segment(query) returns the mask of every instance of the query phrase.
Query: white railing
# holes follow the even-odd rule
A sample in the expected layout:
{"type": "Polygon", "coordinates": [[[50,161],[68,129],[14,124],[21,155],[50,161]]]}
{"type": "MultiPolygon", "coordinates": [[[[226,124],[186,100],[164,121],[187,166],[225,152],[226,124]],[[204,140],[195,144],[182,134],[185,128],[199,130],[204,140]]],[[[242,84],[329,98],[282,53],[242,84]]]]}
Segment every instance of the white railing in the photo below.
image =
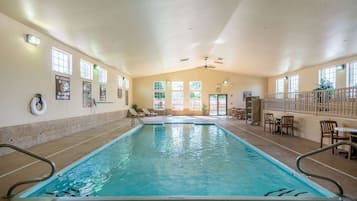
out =
{"type": "Polygon", "coordinates": [[[306,113],[314,114],[318,115],[337,116],[353,118],[357,118],[357,103],[356,99],[357,95],[357,87],[349,87],[347,88],[343,88],[331,90],[326,90],[312,91],[291,93],[279,94],[275,94],[269,95],[264,98],[264,109],[268,110],[289,112],[306,113]]]}

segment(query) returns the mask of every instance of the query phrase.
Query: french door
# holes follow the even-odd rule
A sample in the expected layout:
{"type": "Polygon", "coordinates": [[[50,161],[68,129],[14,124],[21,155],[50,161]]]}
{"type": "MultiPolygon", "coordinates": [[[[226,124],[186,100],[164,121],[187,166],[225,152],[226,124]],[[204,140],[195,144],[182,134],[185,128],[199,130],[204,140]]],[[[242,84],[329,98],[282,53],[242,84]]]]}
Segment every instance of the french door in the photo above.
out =
{"type": "Polygon", "coordinates": [[[227,94],[210,94],[209,97],[209,115],[216,115],[223,116],[227,115],[227,94]]]}

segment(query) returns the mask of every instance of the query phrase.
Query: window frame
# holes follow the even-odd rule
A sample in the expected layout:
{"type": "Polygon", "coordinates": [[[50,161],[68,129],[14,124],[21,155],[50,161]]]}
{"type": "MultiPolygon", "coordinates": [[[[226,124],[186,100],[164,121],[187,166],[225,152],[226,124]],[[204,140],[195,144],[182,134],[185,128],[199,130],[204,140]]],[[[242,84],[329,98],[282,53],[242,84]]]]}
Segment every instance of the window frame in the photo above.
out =
{"type": "Polygon", "coordinates": [[[93,80],[93,65],[92,63],[87,61],[83,59],[80,59],[80,76],[82,79],[93,80]],[[82,66],[83,68],[82,64],[83,64],[87,65],[88,69],[86,70],[89,70],[89,75],[90,73],[89,77],[87,77],[83,76],[82,69],[83,71],[82,66]]]}
{"type": "Polygon", "coordinates": [[[65,51],[55,47],[52,47],[51,50],[51,67],[52,71],[64,74],[71,75],[72,75],[73,71],[72,64],[72,54],[69,53],[65,51]],[[63,56],[63,60],[62,62],[60,61],[60,57],[59,55],[63,56]],[[67,56],[67,62],[66,63],[65,61],[64,56],[67,56]],[[56,64],[55,59],[56,60],[57,58],[58,62],[56,64]],[[67,63],[68,66],[65,66],[65,62],[66,64],[67,63]],[[55,56],[55,54],[54,52],[57,52],[55,56]],[[62,63],[62,66],[59,64],[62,63]],[[55,58],[56,56],[56,59],[55,58]]]}
{"type": "Polygon", "coordinates": [[[276,79],[275,90],[276,98],[284,98],[285,84],[285,79],[283,78],[278,78],[280,79],[276,79]],[[281,87],[280,85],[281,83],[281,87]],[[281,88],[281,92],[280,90],[281,88]]]}
{"type": "Polygon", "coordinates": [[[171,107],[173,111],[183,111],[184,109],[184,81],[172,81],[171,84],[171,107]],[[181,93],[182,95],[180,99],[175,99],[176,96],[173,94],[178,94],[181,93]],[[178,83],[182,83],[182,86],[176,88],[176,84],[178,83]],[[178,101],[181,104],[177,104],[178,101]]]}
{"type": "Polygon", "coordinates": [[[123,86],[124,82],[123,81],[123,77],[119,75],[117,77],[117,96],[118,98],[122,98],[123,94],[123,86]]]}
{"type": "Polygon", "coordinates": [[[166,82],[164,81],[154,81],[153,84],[153,109],[156,110],[165,110],[166,108],[166,82]],[[163,97],[164,98],[157,98],[156,95],[160,93],[160,94],[164,94],[163,97]],[[162,88],[156,88],[156,83],[161,83],[162,88]]]}
{"type": "Polygon", "coordinates": [[[330,82],[332,83],[333,89],[337,88],[336,87],[336,83],[337,73],[336,66],[332,66],[334,67],[327,67],[320,69],[319,70],[319,78],[318,83],[321,84],[321,79],[327,80],[330,82]],[[331,81],[330,78],[326,79],[326,76],[324,79],[324,76],[328,75],[329,73],[330,75],[333,71],[334,79],[335,80],[331,81]],[[324,73],[329,70],[330,70],[333,69],[333,70],[332,72],[331,70],[327,75],[327,73],[324,73]]]}
{"type": "Polygon", "coordinates": [[[102,84],[106,84],[108,81],[108,74],[107,70],[101,67],[99,67],[98,70],[98,82],[102,84]],[[102,78],[101,79],[102,74],[101,72],[106,72],[102,75],[106,75],[102,78]],[[103,79],[105,80],[102,80],[103,79]]]}
{"type": "Polygon", "coordinates": [[[347,73],[347,87],[357,87],[357,61],[353,61],[348,64],[347,73]]]}
{"type": "Polygon", "coordinates": [[[202,87],[202,81],[189,81],[189,91],[190,97],[189,95],[190,105],[190,110],[193,111],[201,111],[202,103],[202,91],[201,93],[202,87]],[[192,94],[196,94],[194,93],[199,93],[199,98],[198,100],[194,100],[192,94]],[[199,88],[193,88],[193,83],[200,83],[199,88]],[[195,105],[198,103],[198,106],[195,105]]]}
{"type": "Polygon", "coordinates": [[[299,75],[293,75],[289,77],[288,88],[288,90],[289,98],[293,98],[295,97],[295,93],[299,92],[299,75]]]}

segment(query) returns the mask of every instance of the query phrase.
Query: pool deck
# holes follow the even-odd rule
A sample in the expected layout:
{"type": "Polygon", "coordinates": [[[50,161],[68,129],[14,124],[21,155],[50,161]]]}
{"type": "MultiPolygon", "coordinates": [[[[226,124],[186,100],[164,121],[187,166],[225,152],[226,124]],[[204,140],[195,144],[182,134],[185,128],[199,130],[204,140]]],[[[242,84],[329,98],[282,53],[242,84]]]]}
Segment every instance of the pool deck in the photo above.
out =
{"type": "MultiPolygon", "coordinates": [[[[173,121],[186,122],[213,122],[223,127],[282,162],[288,166],[296,170],[295,160],[298,155],[319,148],[319,143],[310,141],[302,138],[283,135],[273,135],[268,132],[264,132],[262,127],[256,126],[246,125],[244,121],[228,118],[207,117],[173,116],[161,116],[157,117],[146,117],[142,119],[147,123],[173,121]]],[[[28,150],[35,153],[48,158],[56,163],[57,171],[62,169],[70,164],[114,139],[132,128],[131,119],[126,119],[122,121],[108,124],[96,128],[81,132],[29,148],[28,150]]],[[[335,154],[333,156],[329,150],[306,160],[302,163],[302,167],[306,170],[332,178],[338,181],[344,189],[345,195],[357,199],[357,159],[351,160],[345,159],[343,155],[335,154]]],[[[20,153],[12,153],[0,157],[0,196],[5,195],[9,187],[16,182],[46,175],[50,168],[45,164],[20,153]]],[[[337,192],[336,187],[330,183],[315,179],[312,180],[328,189],[332,192],[337,192]]],[[[32,185],[25,185],[15,189],[18,193],[32,185]]],[[[0,200],[6,200],[1,198],[0,200]]]]}

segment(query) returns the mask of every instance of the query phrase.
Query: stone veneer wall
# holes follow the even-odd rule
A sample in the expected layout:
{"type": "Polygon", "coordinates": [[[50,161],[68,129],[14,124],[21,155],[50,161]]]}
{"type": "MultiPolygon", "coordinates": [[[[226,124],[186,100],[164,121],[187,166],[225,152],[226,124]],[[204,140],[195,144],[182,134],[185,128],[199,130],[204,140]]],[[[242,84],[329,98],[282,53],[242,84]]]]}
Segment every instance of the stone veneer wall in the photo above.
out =
{"type": "MultiPolygon", "coordinates": [[[[7,144],[12,144],[18,146],[22,148],[26,148],[60,138],[78,132],[99,126],[108,123],[120,120],[127,117],[127,110],[115,111],[117,112],[102,113],[84,116],[55,120],[13,126],[5,127],[0,128],[0,144],[6,143],[7,144]]],[[[0,156],[9,153],[13,150],[2,148],[0,151],[0,156]]]]}

